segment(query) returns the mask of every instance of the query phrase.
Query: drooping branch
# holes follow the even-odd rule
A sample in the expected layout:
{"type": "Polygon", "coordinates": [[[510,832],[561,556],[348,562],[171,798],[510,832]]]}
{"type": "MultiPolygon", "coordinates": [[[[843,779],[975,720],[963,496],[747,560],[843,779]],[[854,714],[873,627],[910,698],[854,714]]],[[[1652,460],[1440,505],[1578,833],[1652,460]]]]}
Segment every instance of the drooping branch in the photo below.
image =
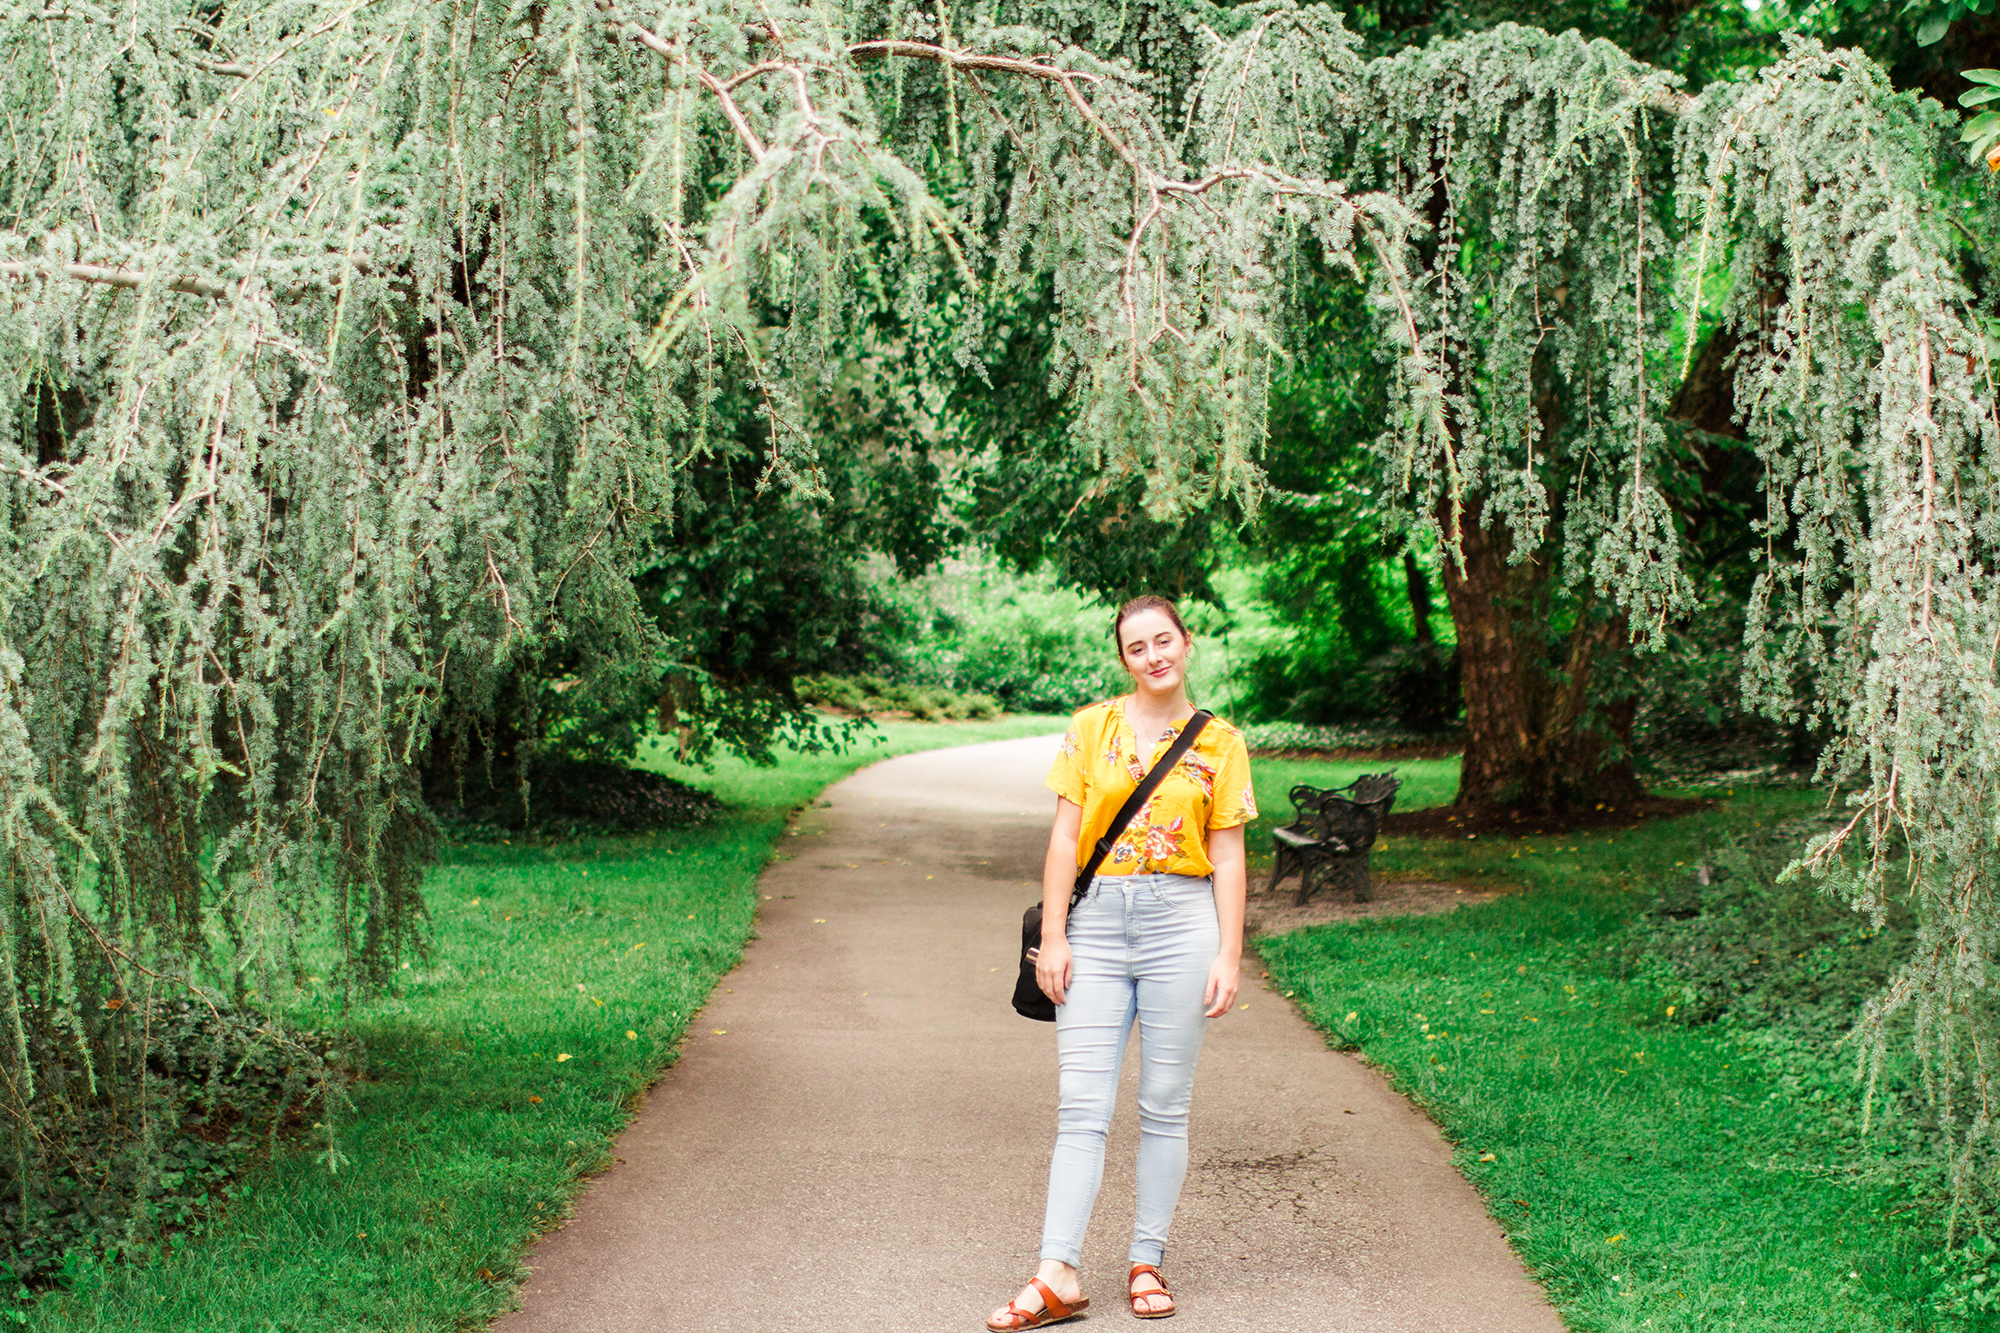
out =
{"type": "MultiPolygon", "coordinates": [[[[79,262],[0,261],[0,278],[27,279],[59,277],[126,290],[138,290],[151,280],[150,274],[115,264],[98,264],[79,262]]],[[[159,284],[169,291],[221,301],[242,297],[249,278],[226,282],[190,275],[172,277],[159,284]]],[[[286,269],[285,274],[295,279],[273,294],[281,302],[297,301],[313,290],[339,285],[339,278],[322,276],[299,280],[286,269]]],[[[327,260],[364,274],[374,271],[374,264],[365,256],[328,255],[327,260]]],[[[18,243],[22,237],[5,236],[1,240],[18,243]]]]}
{"type": "MultiPolygon", "coordinates": [[[[256,73],[256,65],[235,61],[218,61],[198,52],[175,48],[169,52],[173,58],[184,62],[199,70],[220,76],[245,79],[256,73]]],[[[50,9],[26,17],[34,20],[46,22],[78,21],[100,23],[108,23],[107,19],[97,15],[82,13],[73,9],[57,10],[50,9]]],[[[150,33],[145,35],[147,42],[157,51],[163,49],[160,44],[150,33]]]]}
{"type": "MultiPolygon", "coordinates": [[[[60,274],[76,280],[135,291],[147,282],[147,274],[117,267],[72,262],[55,265],[17,261],[0,263],[0,277],[23,278],[60,274]]],[[[214,299],[224,299],[232,294],[232,287],[198,278],[177,276],[163,283],[167,290],[214,299]]]]}
{"type": "MultiPolygon", "coordinates": [[[[1657,487],[1646,377],[1671,321],[1645,293],[1771,235],[1831,272],[1855,231],[1826,224],[1837,204],[1920,187],[1851,171],[1883,122],[1854,117],[1809,160],[1782,155],[1827,107],[1796,69],[1770,94],[1770,143],[1736,136],[1680,171],[1687,190],[1720,162],[1752,161],[1697,215],[1717,243],[1677,269],[1656,257],[1660,162],[1647,118],[1721,114],[1607,44],[1507,28],[1367,63],[1331,9],[1271,5],[1231,37],[1178,24],[1171,80],[1020,30],[963,39],[915,14],[902,32],[845,0],[766,0],[749,26],[740,0],[454,8],[401,0],[314,0],[219,10],[223,31],[140,33],[172,58],[131,60],[133,32],[49,0],[39,37],[5,49],[25,107],[0,154],[23,217],[0,242],[11,319],[0,329],[14,420],[44,417],[42,366],[66,366],[96,410],[50,463],[32,428],[0,443],[0,496],[17,576],[0,576],[0,795],[40,781],[134,903],[157,891],[132,852],[141,749],[190,782],[159,800],[191,829],[199,891],[251,903],[248,971],[269,968],[318,909],[353,915],[392,947],[414,916],[423,845],[400,823],[407,773],[449,688],[477,697],[521,644],[546,631],[580,643],[647,619],[623,579],[688,463],[713,447],[718,402],[737,394],[810,495],[824,387],[877,353],[978,356],[1018,298],[1052,293],[1050,380],[1064,385],[1075,449],[1097,475],[1145,474],[1164,508],[1256,493],[1264,395],[1297,320],[1290,279],[1307,253],[1368,282],[1396,363],[1395,416],[1383,466],[1444,498],[1427,515],[1471,503],[1501,531],[1563,521],[1580,569],[1662,589],[1678,553],[1610,530],[1619,484],[1649,502],[1657,487]],[[70,281],[200,296],[204,306],[78,301],[70,281]],[[861,68],[914,60],[950,73],[891,96],[861,68]],[[1577,406],[1567,422],[1535,411],[1536,375],[1556,373],[1577,406]],[[329,266],[397,279],[340,284],[342,308],[288,298],[334,285],[329,266]],[[1567,506],[1536,490],[1552,455],[1576,482],[1567,506]],[[1822,192],[1778,219],[1769,200],[1793,179],[1822,192]],[[95,123],[114,77],[130,122],[95,123]],[[1406,271],[1418,243],[1440,256],[1426,282],[1406,271]],[[47,659],[50,688],[7,673],[47,659]],[[1728,195],[1775,161],[1765,192],[1728,195]],[[240,80],[221,93],[187,70],[240,80]]],[[[1793,324],[1810,365],[1747,351],[1734,380],[1782,486],[1801,497],[1824,548],[1864,466],[1883,500],[1910,474],[1909,525],[1880,528],[1864,606],[1802,603],[1800,623],[1861,623],[1844,680],[1878,660],[1904,676],[1866,684],[1888,793],[1958,886],[1980,885],[1976,846],[1942,842],[1945,816],[1991,829],[1989,801],[1950,773],[2000,768],[2000,742],[1951,771],[1924,709],[1982,737],[1975,689],[1940,674],[1952,643],[1992,642],[1990,605],[1953,506],[1981,485],[1960,348],[1973,346],[1923,229],[1895,233],[1895,262],[1848,265],[1906,284],[1859,333],[1860,291],[1800,288],[1793,324]],[[1922,409],[1921,439],[1882,427],[1922,409]]],[[[62,928],[66,872],[0,799],[8,853],[51,870],[36,894],[62,928]]],[[[1966,909],[1934,907],[1941,939],[1986,957],[1966,909]]],[[[638,631],[603,652],[621,668],[669,655],[638,631]]]]}

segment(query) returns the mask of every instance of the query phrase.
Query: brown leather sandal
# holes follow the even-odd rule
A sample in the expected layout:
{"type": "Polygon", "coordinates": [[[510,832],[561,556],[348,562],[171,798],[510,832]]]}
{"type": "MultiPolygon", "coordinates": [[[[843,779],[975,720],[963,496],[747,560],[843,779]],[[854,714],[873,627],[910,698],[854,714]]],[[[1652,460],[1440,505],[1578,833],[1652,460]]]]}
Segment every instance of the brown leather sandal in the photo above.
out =
{"type": "Polygon", "coordinates": [[[1067,1304],[1058,1298],[1053,1290],[1038,1278],[1031,1278],[1028,1285],[1034,1287],[1043,1299],[1044,1305],[1041,1310],[1029,1311],[1011,1300],[1001,1317],[1009,1322],[995,1324],[990,1317],[985,1326],[996,1333],[1014,1333],[1018,1330],[1033,1329],[1068,1320],[1082,1314],[1090,1305],[1088,1297],[1079,1297],[1073,1304],[1067,1304]]]}
{"type": "Polygon", "coordinates": [[[1156,1267],[1148,1264],[1135,1264],[1128,1275],[1128,1297],[1134,1317],[1142,1319],[1154,1319],[1172,1317],[1176,1312],[1176,1305],[1164,1277],[1156,1267]],[[1143,1274],[1149,1274],[1160,1284],[1157,1290],[1131,1291],[1131,1283],[1143,1274]],[[1151,1300],[1165,1295],[1168,1303],[1165,1309],[1142,1310],[1139,1305],[1140,1300],[1151,1300]]]}

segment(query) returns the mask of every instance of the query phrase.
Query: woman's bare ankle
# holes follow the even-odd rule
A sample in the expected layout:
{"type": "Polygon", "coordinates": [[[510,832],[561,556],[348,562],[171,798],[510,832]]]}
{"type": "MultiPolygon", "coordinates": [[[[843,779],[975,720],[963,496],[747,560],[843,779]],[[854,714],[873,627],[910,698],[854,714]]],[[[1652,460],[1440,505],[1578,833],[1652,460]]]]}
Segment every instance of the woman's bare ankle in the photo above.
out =
{"type": "Polygon", "coordinates": [[[1050,1259],[1042,1259],[1039,1264],[1035,1276],[1066,1302],[1080,1295],[1080,1275],[1078,1269],[1061,1261],[1050,1259]]]}

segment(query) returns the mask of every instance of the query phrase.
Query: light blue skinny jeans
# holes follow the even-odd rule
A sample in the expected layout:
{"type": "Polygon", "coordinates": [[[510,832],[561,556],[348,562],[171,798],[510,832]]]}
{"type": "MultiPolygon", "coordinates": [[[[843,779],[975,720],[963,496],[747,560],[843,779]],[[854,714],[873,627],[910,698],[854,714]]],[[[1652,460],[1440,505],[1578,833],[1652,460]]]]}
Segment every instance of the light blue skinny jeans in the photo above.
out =
{"type": "Polygon", "coordinates": [[[1210,879],[1153,873],[1098,878],[1068,916],[1067,935],[1073,958],[1072,981],[1056,1019],[1059,1060],[1059,1114],[1040,1257],[1080,1267],[1082,1240],[1101,1184],[1106,1136],[1112,1117],[1123,1056],[1135,1017],[1141,1033],[1141,1069],[1137,1092],[1140,1126],[1131,1263],[1160,1264],[1188,1163],[1187,1129],[1193,1078],[1207,1024],[1204,997],[1209,971],[1219,949],[1219,926],[1210,879]]]}

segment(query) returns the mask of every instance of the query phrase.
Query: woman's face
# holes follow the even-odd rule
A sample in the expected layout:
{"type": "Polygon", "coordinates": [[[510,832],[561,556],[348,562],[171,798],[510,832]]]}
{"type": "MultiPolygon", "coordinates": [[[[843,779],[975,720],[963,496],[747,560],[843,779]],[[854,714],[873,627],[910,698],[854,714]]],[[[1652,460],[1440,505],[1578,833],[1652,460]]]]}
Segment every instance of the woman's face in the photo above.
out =
{"type": "Polygon", "coordinates": [[[1126,617],[1119,627],[1120,660],[1140,691],[1150,694],[1168,694],[1180,688],[1184,683],[1188,641],[1166,613],[1156,608],[1148,608],[1126,617]]]}

